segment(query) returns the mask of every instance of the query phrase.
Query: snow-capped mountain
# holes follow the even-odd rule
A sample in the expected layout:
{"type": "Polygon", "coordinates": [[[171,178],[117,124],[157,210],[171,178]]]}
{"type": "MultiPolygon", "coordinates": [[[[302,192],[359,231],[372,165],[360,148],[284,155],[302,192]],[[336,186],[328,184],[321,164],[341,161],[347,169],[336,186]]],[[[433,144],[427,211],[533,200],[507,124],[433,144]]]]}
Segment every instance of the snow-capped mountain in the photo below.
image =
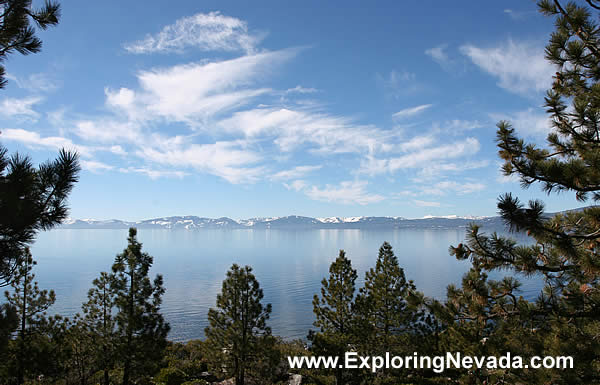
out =
{"type": "Polygon", "coordinates": [[[464,227],[473,222],[483,225],[491,226],[502,225],[499,217],[466,217],[454,216],[438,217],[428,216],[418,219],[408,219],[401,217],[336,217],[316,218],[292,215],[294,216],[257,218],[235,220],[225,217],[215,219],[195,216],[175,216],[156,218],[133,222],[115,219],[109,220],[79,219],[68,219],[62,224],[62,228],[96,229],[94,228],[115,229],[134,227],[141,229],[153,228],[158,229],[236,229],[250,228],[259,229],[357,229],[408,228],[412,227],[425,228],[459,228],[464,227]]]}

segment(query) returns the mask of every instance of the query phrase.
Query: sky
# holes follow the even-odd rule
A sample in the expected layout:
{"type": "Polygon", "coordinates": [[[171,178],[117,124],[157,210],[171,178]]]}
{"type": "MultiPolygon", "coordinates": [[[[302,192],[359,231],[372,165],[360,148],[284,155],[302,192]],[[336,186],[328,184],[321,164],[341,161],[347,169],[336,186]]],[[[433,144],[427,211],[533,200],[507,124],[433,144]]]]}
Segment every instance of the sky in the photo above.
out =
{"type": "Polygon", "coordinates": [[[571,194],[545,196],[537,184],[524,191],[516,179],[502,176],[495,141],[496,123],[508,119],[525,140],[543,145],[550,128],[542,100],[556,70],[544,59],[544,47],[553,29],[553,20],[538,13],[534,1],[382,2],[347,1],[343,2],[221,1],[157,1],[131,2],[115,1],[89,2],[61,0],[62,17],[58,26],[37,33],[43,42],[42,52],[30,56],[12,55],[5,63],[9,84],[0,93],[0,143],[13,152],[29,154],[35,163],[55,158],[60,148],[75,150],[80,154],[82,172],[69,200],[71,218],[138,220],[173,215],[240,218],[298,215],[317,217],[340,216],[399,216],[416,219],[428,215],[496,216],[498,196],[511,191],[523,200],[544,199],[548,212],[580,207],[571,194]]]}

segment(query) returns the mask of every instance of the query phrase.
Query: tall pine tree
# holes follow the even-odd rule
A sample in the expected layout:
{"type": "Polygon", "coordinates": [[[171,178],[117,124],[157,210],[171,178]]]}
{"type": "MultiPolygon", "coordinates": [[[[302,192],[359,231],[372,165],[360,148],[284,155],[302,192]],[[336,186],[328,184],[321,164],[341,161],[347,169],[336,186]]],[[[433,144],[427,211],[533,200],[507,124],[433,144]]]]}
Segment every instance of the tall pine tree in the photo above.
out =
{"type": "Polygon", "coordinates": [[[17,384],[24,384],[27,375],[34,375],[43,374],[43,366],[51,352],[48,348],[51,348],[47,342],[47,337],[51,334],[51,330],[60,319],[60,317],[47,317],[46,312],[55,302],[55,291],[42,290],[38,287],[38,283],[34,281],[35,275],[32,271],[36,264],[28,248],[26,248],[22,263],[17,270],[11,283],[12,291],[4,293],[9,305],[15,309],[18,320],[18,325],[15,338],[12,345],[12,357],[7,362],[13,368],[17,384]]]}
{"type": "Polygon", "coordinates": [[[80,323],[80,327],[89,337],[93,345],[91,353],[95,356],[95,364],[103,373],[103,385],[110,385],[109,371],[113,368],[115,359],[114,356],[117,342],[116,325],[115,317],[113,313],[113,309],[115,305],[115,295],[111,286],[111,277],[107,272],[102,272],[99,278],[94,279],[93,286],[88,293],[88,301],[82,305],[83,315],[82,319],[80,323]]]}
{"type": "Polygon", "coordinates": [[[163,356],[167,343],[166,338],[170,328],[160,312],[161,298],[165,291],[162,276],[158,274],[152,282],[148,275],[153,261],[153,257],[142,251],[142,245],[137,239],[137,232],[136,228],[129,228],[128,247],[115,257],[110,280],[110,289],[114,295],[116,310],[115,318],[119,339],[117,354],[123,365],[122,385],[128,385],[136,376],[150,375],[158,369],[156,365],[163,356]]]}
{"type": "Polygon", "coordinates": [[[208,313],[209,326],[205,330],[208,345],[213,348],[213,355],[219,367],[225,370],[226,374],[235,376],[236,385],[244,385],[248,372],[252,370],[253,366],[265,353],[272,341],[271,336],[271,330],[266,324],[272,309],[270,303],[265,306],[261,303],[263,296],[263,292],[249,265],[241,268],[237,264],[233,264],[223,282],[221,293],[217,295],[216,309],[211,308],[208,313]]]}
{"type": "MultiPolygon", "coordinates": [[[[475,226],[469,231],[467,242],[451,249],[458,259],[470,258],[475,268],[484,271],[507,269],[530,276],[543,277],[546,286],[535,304],[534,312],[541,327],[536,330],[547,333],[543,341],[542,354],[560,355],[573,355],[576,367],[573,371],[552,371],[544,383],[596,383],[600,381],[600,345],[596,342],[600,331],[600,207],[594,206],[549,217],[545,213],[544,204],[537,200],[525,205],[511,193],[499,197],[498,208],[501,216],[512,229],[525,232],[533,239],[528,245],[520,245],[510,238],[484,234],[475,226]]],[[[546,57],[557,69],[553,84],[545,98],[545,104],[553,129],[548,135],[545,146],[527,143],[519,137],[509,121],[498,122],[497,141],[505,175],[519,176],[523,187],[538,185],[549,194],[557,192],[573,194],[581,203],[596,204],[600,199],[600,29],[596,21],[599,15],[600,2],[596,0],[563,4],[557,0],[542,0],[537,3],[541,12],[554,18],[556,27],[546,48],[546,57]]],[[[520,317],[525,310],[515,308],[512,317],[520,317]]]]}
{"type": "MultiPolygon", "coordinates": [[[[341,362],[345,353],[353,341],[353,337],[355,317],[354,301],[355,289],[355,282],[357,278],[357,272],[352,267],[351,261],[346,257],[344,251],[340,250],[339,255],[329,268],[329,278],[322,279],[321,297],[315,295],[313,301],[313,310],[316,319],[313,325],[319,328],[319,332],[309,334],[314,350],[323,355],[337,356],[341,362]]],[[[335,369],[336,385],[344,384],[344,372],[342,367],[335,369]]]]}
{"type": "Polygon", "coordinates": [[[375,267],[366,272],[364,286],[360,290],[356,300],[356,304],[360,322],[360,329],[364,335],[362,339],[365,353],[383,354],[390,352],[401,353],[402,347],[401,339],[408,334],[413,332],[419,315],[418,308],[421,296],[417,294],[416,289],[412,281],[407,281],[403,270],[400,266],[390,244],[385,241],[380,248],[375,267]]]}

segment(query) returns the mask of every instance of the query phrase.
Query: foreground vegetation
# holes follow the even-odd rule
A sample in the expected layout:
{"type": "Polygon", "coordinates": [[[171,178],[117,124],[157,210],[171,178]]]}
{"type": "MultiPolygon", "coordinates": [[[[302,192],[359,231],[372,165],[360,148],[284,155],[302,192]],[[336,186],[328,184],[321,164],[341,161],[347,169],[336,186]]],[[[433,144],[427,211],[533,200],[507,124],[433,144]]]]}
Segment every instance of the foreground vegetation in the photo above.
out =
{"type": "MultiPolygon", "coordinates": [[[[343,250],[332,264],[319,294],[314,297],[315,330],[308,332],[308,347],[301,341],[286,342],[272,335],[268,323],[272,307],[262,303],[263,293],[250,267],[231,266],[213,309],[209,310],[206,340],[179,344],[167,342],[169,327],[159,311],[164,290],[162,276],[148,277],[153,258],[142,251],[135,229],[130,229],[127,248],[115,257],[112,268],[94,280],[80,314],[71,319],[46,315],[55,300],[54,292],[41,289],[34,280],[35,261],[28,248],[38,230],[50,229],[66,218],[66,198],[79,177],[78,156],[62,151],[58,159],[35,168],[28,158],[16,155],[9,158],[5,149],[0,149],[0,283],[11,286],[0,309],[0,384],[203,384],[225,380],[238,384],[276,384],[291,381],[286,357],[297,355],[340,355],[351,350],[363,355],[438,355],[458,351],[471,356],[500,356],[507,352],[525,357],[568,355],[574,357],[575,369],[565,370],[490,368],[437,372],[421,369],[369,370],[298,370],[304,384],[600,384],[600,210],[597,206],[548,218],[540,201],[532,201],[526,206],[510,194],[499,197],[498,208],[506,223],[516,230],[527,232],[534,242],[526,246],[495,234],[484,234],[475,225],[469,229],[466,242],[449,249],[458,260],[469,259],[472,265],[459,287],[449,286],[444,303],[426,298],[404,274],[390,245],[384,242],[373,267],[366,273],[364,287],[355,288],[357,274],[343,250]],[[510,275],[499,281],[488,280],[488,273],[498,270],[540,277],[546,285],[534,302],[518,296],[519,282],[510,275]]],[[[600,198],[600,29],[594,20],[600,9],[600,1],[588,0],[563,6],[558,0],[540,0],[540,10],[556,19],[556,28],[546,49],[547,59],[557,66],[555,81],[544,101],[554,128],[543,147],[523,142],[507,121],[498,123],[497,142],[505,174],[519,176],[524,187],[539,184],[548,192],[573,193],[580,202],[596,203],[600,198]]],[[[31,11],[31,1],[3,0],[0,28],[0,61],[12,50],[22,53],[36,52],[41,47],[28,21],[44,28],[58,23],[58,5],[49,2],[40,12],[31,11]]],[[[0,88],[4,70],[0,66],[0,88]]]]}

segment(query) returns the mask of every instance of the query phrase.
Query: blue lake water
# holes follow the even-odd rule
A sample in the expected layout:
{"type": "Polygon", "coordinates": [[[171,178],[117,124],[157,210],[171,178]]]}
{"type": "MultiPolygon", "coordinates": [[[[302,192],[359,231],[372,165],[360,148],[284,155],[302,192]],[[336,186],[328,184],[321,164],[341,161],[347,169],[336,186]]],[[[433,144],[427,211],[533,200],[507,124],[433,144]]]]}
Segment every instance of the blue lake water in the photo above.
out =
{"type": "MultiPolygon", "coordinates": [[[[365,271],[374,265],[380,245],[386,240],[391,244],[408,279],[412,279],[425,295],[441,299],[445,297],[447,284],[458,284],[470,265],[469,261],[458,261],[448,253],[448,247],[464,241],[466,229],[335,230],[168,230],[138,230],[138,238],[143,244],[143,250],[155,258],[151,274],[163,274],[166,292],[163,298],[162,312],[171,325],[170,339],[180,341],[203,337],[209,307],[213,307],[226,272],[232,263],[252,266],[264,292],[264,303],[272,303],[273,309],[269,324],[275,334],[287,338],[305,338],[313,322],[312,297],[320,291],[320,282],[328,273],[329,264],[336,258],[340,249],[344,249],[360,275],[356,287],[362,286],[365,271]]],[[[70,317],[79,311],[93,280],[102,271],[109,271],[115,256],[126,247],[127,230],[96,229],[92,230],[58,229],[40,233],[31,251],[38,262],[35,273],[41,288],[53,288],[58,298],[51,311],[70,317]]],[[[536,279],[522,280],[522,295],[527,298],[535,298],[542,284],[536,279]]]]}

